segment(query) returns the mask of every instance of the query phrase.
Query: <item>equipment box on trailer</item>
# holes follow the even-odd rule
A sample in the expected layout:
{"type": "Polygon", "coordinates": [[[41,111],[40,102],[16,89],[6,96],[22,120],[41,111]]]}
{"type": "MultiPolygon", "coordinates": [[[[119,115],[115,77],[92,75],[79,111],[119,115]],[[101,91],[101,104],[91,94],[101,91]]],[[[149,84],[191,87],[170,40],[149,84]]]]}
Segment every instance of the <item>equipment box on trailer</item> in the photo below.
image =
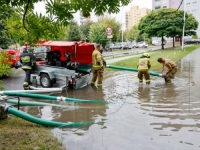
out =
{"type": "Polygon", "coordinates": [[[36,62],[36,65],[34,69],[34,74],[33,72],[32,77],[36,75],[39,80],[42,87],[49,88],[53,86],[53,84],[55,84],[57,79],[61,79],[65,81],[66,85],[66,86],[75,88],[76,89],[80,88],[88,84],[91,80],[92,75],[91,71],[92,67],[92,53],[94,49],[94,45],[90,43],[82,42],[76,42],[56,41],[50,41],[42,43],[42,46],[46,46],[47,48],[46,56],[45,61],[40,61],[36,62]]]}

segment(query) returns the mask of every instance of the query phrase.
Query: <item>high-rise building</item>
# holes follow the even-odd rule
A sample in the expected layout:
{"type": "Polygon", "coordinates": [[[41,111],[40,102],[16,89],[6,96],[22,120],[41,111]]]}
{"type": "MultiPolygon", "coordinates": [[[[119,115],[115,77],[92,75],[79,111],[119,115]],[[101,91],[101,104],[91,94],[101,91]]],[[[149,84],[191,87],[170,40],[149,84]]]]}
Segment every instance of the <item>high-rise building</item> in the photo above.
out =
{"type": "Polygon", "coordinates": [[[125,14],[125,23],[126,29],[131,29],[133,26],[138,24],[141,18],[148,14],[151,10],[147,8],[139,8],[139,6],[132,6],[129,11],[126,11],[125,14]]]}
{"type": "Polygon", "coordinates": [[[181,7],[178,9],[181,9],[179,10],[183,9],[183,4],[182,0],[152,0],[152,8],[153,10],[157,9],[166,8],[178,8],[179,6],[181,7]],[[180,5],[181,3],[182,1],[182,5],[181,6],[180,5]]]}
{"type": "Polygon", "coordinates": [[[200,12],[200,8],[199,10],[200,6],[200,1],[198,0],[186,0],[185,3],[185,11],[188,13],[194,14],[193,15],[198,22],[199,22],[199,26],[197,30],[196,31],[199,38],[200,38],[200,14],[199,16],[200,12]]]}
{"type": "Polygon", "coordinates": [[[200,1],[198,0],[185,0],[186,1],[182,0],[152,0],[152,8],[153,10],[163,8],[175,8],[175,9],[179,8],[180,10],[184,10],[188,13],[194,14],[193,15],[198,22],[199,22],[199,26],[197,30],[196,31],[199,38],[200,38],[200,14],[199,16],[200,12],[200,1]],[[184,3],[185,5],[185,7],[184,7],[184,3]],[[180,5],[180,8],[179,7],[180,5]]]}

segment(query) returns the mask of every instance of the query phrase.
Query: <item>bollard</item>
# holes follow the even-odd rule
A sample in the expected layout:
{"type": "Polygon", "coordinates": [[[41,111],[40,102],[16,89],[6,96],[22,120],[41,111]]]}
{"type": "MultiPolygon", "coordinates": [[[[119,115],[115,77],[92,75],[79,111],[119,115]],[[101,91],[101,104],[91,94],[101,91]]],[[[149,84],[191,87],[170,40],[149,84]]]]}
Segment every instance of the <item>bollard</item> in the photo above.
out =
{"type": "Polygon", "coordinates": [[[32,85],[35,87],[37,87],[37,76],[32,76],[32,85]]]}

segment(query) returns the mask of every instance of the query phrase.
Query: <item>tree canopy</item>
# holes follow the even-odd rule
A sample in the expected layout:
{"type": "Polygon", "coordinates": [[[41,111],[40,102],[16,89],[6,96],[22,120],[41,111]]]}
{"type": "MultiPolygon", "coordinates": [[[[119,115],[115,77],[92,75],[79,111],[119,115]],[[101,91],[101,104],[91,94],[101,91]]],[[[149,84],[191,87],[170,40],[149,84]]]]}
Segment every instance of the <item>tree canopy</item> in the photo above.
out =
{"type": "Polygon", "coordinates": [[[66,27],[62,25],[63,24],[59,22],[54,20],[48,16],[41,16],[43,15],[37,13],[35,14],[34,15],[33,10],[29,9],[28,14],[25,19],[26,20],[23,20],[21,12],[23,11],[21,10],[19,10],[14,13],[8,18],[4,20],[5,24],[6,34],[8,38],[13,39],[15,43],[25,44],[23,43],[25,42],[31,43],[35,43],[40,39],[51,40],[55,40],[64,39],[66,32],[66,27]]]}
{"type": "Polygon", "coordinates": [[[123,6],[128,5],[131,0],[1,0],[0,2],[0,6],[7,5],[14,7],[25,7],[25,9],[32,8],[34,8],[34,4],[38,3],[39,2],[45,2],[45,7],[48,14],[55,17],[55,19],[56,19],[65,23],[67,23],[71,20],[73,19],[73,14],[80,10],[84,17],[88,17],[93,10],[95,14],[100,16],[104,12],[112,13],[116,13],[120,11],[120,6],[123,6]]]}
{"type": "Polygon", "coordinates": [[[114,37],[111,39],[113,42],[117,41],[117,38],[120,34],[120,30],[121,26],[120,23],[116,22],[116,20],[111,18],[105,18],[105,19],[98,21],[100,22],[95,23],[90,26],[89,37],[90,42],[99,43],[103,45],[103,47],[111,40],[109,39],[108,39],[106,34],[105,31],[107,26],[110,26],[112,28],[113,32],[112,36],[114,37]]]}
{"type": "MultiPolygon", "coordinates": [[[[175,11],[175,9],[169,8],[163,8],[165,9],[154,10],[146,16],[142,18],[139,24],[139,27],[140,33],[146,33],[151,37],[155,36],[164,38],[163,37],[163,36],[172,37],[177,36],[182,37],[183,27],[184,20],[183,15],[184,17],[184,11],[181,10],[175,11]]],[[[195,34],[194,29],[195,31],[198,27],[198,21],[194,18],[195,17],[191,14],[186,13],[185,19],[186,17],[185,25],[186,23],[185,30],[185,35],[193,35],[195,34]]]]}

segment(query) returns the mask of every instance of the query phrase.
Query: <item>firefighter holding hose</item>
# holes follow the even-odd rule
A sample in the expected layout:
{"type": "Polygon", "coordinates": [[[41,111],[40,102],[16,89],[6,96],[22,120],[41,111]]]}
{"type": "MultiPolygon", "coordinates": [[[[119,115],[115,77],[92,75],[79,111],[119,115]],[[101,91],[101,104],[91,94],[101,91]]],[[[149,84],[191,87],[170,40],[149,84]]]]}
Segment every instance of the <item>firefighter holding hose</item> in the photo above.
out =
{"type": "Polygon", "coordinates": [[[169,59],[163,58],[158,58],[157,61],[162,64],[162,73],[164,70],[165,65],[168,69],[166,73],[164,75],[165,83],[167,84],[171,84],[171,79],[173,79],[178,69],[177,70],[177,66],[176,63],[169,59]]]}
{"type": "Polygon", "coordinates": [[[94,85],[96,81],[97,80],[98,80],[97,82],[97,86],[100,87],[102,86],[103,75],[104,71],[103,62],[103,57],[100,51],[101,51],[101,46],[102,45],[98,44],[97,43],[96,48],[93,52],[92,55],[93,69],[92,67],[93,73],[93,75],[91,85],[94,85]]]}
{"type": "Polygon", "coordinates": [[[147,84],[151,83],[150,82],[150,77],[149,72],[148,72],[151,66],[149,58],[150,58],[150,55],[148,53],[144,53],[140,58],[138,62],[137,69],[138,67],[138,75],[139,83],[142,83],[143,81],[143,76],[145,77],[146,83],[147,84]]]}

